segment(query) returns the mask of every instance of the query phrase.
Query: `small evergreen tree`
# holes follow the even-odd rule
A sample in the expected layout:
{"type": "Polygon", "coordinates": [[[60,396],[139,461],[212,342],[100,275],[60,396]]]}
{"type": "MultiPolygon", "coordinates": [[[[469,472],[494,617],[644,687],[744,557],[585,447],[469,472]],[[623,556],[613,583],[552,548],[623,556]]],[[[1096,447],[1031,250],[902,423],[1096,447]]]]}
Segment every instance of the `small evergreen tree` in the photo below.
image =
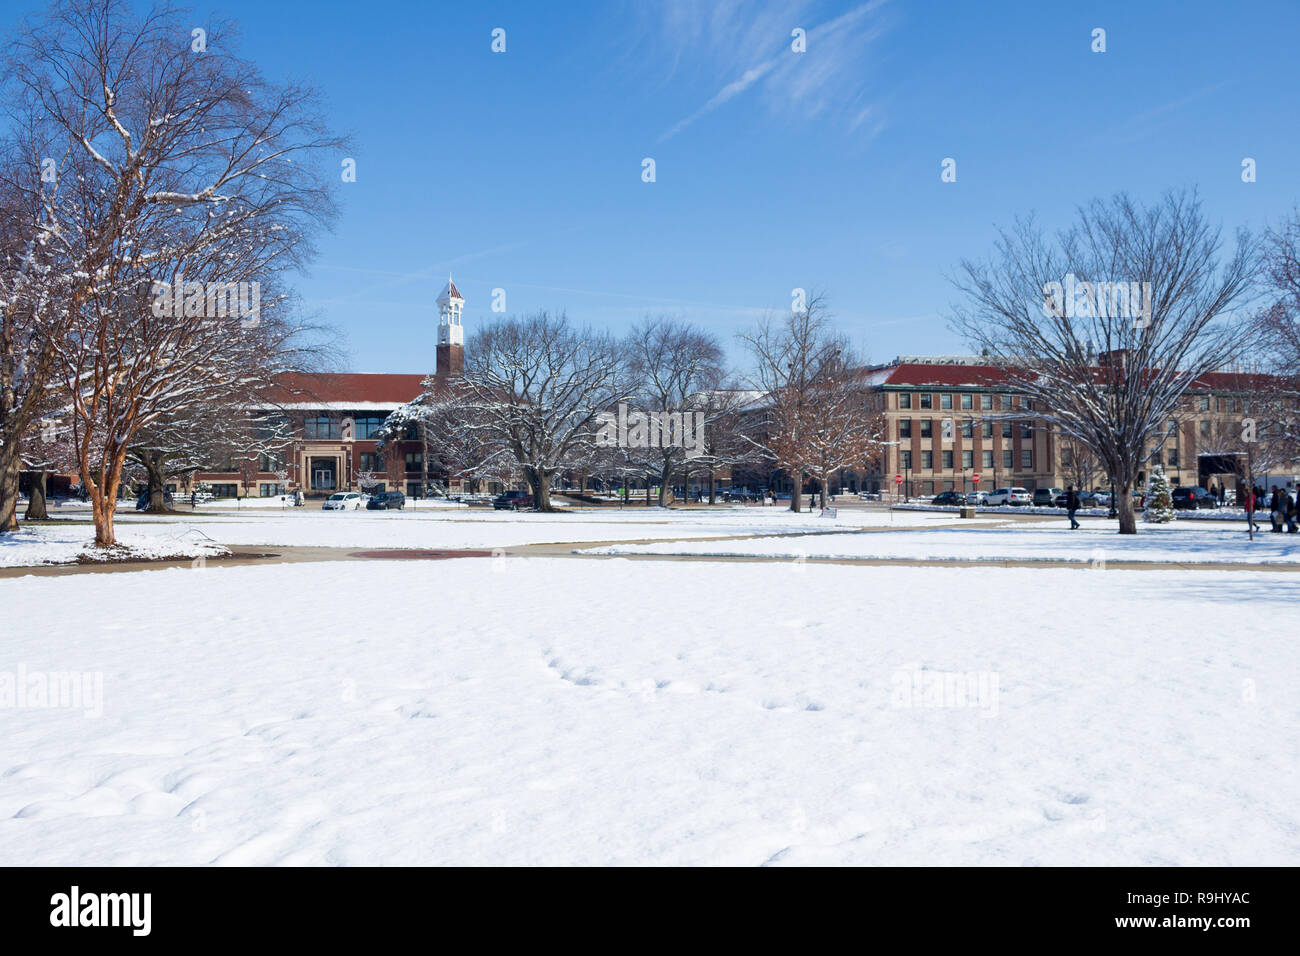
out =
{"type": "Polygon", "coordinates": [[[1176,519],[1173,507],[1170,485],[1162,470],[1156,468],[1149,478],[1146,501],[1143,517],[1144,521],[1150,523],[1167,523],[1176,519]]]}

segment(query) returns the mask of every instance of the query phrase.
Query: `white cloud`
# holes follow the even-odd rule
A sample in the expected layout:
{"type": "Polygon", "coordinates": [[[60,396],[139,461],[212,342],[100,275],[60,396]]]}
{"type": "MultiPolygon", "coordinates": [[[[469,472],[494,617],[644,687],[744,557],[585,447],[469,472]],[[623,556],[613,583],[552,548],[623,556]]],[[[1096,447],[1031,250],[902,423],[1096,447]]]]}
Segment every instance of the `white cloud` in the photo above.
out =
{"type": "Polygon", "coordinates": [[[831,19],[816,24],[818,3],[744,2],[740,0],[669,0],[655,8],[661,13],[661,28],[673,47],[673,66],[692,59],[701,60],[723,75],[740,75],[724,85],[699,108],[665,131],[659,141],[672,138],[703,117],[727,103],[753,91],[769,113],[786,121],[822,118],[837,122],[849,133],[867,128],[873,135],[883,127],[879,107],[870,101],[871,48],[887,33],[888,25],[878,12],[887,0],[869,0],[831,19]],[[791,31],[797,26],[807,31],[807,53],[793,53],[791,31]]]}

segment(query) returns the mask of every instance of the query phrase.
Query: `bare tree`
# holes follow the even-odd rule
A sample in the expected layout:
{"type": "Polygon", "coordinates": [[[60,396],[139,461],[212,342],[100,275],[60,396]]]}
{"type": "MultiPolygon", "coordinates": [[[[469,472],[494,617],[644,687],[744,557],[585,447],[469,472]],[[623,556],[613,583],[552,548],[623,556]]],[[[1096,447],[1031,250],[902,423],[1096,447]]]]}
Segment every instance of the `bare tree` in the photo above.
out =
{"type": "Polygon", "coordinates": [[[506,457],[520,468],[532,491],[537,510],[551,511],[550,492],[553,479],[561,471],[580,468],[595,453],[598,415],[630,397],[629,379],[622,350],[610,336],[571,326],[563,314],[555,316],[543,311],[522,319],[503,319],[479,331],[466,346],[464,375],[448,386],[450,407],[455,409],[455,428],[462,432],[461,442],[475,442],[483,449],[477,457],[480,462],[497,464],[506,457]]]}
{"type": "Polygon", "coordinates": [[[1196,194],[1169,192],[1151,206],[1140,206],[1121,193],[1108,202],[1096,200],[1080,210],[1078,222],[1049,242],[1030,218],[1001,233],[994,264],[962,261],[962,274],[954,283],[968,303],[955,311],[953,324],[972,344],[1005,367],[1010,385],[1029,398],[1038,417],[1059,434],[1079,442],[1095,453],[1117,489],[1120,534],[1137,533],[1131,491],[1166,421],[1175,414],[1185,390],[1202,375],[1227,365],[1243,345],[1243,333],[1232,312],[1250,298],[1254,248],[1247,234],[1239,233],[1224,262],[1219,262],[1221,235],[1204,217],[1196,194]]]}
{"type": "Polygon", "coordinates": [[[753,333],[741,336],[753,359],[752,386],[763,395],[764,415],[753,417],[748,439],[790,475],[792,482],[791,511],[801,511],[803,478],[814,477],[821,486],[823,499],[832,474],[844,468],[865,465],[883,438],[883,418],[874,407],[854,370],[858,364],[845,338],[832,330],[825,293],[811,292],[802,310],[793,312],[778,321],[767,315],[753,333]]]}
{"type": "Polygon", "coordinates": [[[688,456],[702,454],[705,434],[727,410],[719,398],[726,374],[722,345],[715,336],[682,322],[660,317],[646,319],[630,332],[625,345],[635,389],[633,399],[642,414],[668,413],[664,420],[677,423],[677,434],[664,434],[661,428],[646,448],[633,451],[659,482],[658,505],[665,507],[673,474],[687,463],[688,456]],[[682,437],[683,429],[691,433],[691,447],[674,439],[682,437]]]}
{"type": "Polygon", "coordinates": [[[157,8],[138,18],[123,0],[63,0],[47,17],[23,29],[11,49],[11,93],[29,134],[31,156],[58,157],[57,189],[33,179],[28,193],[40,196],[40,268],[65,277],[51,306],[60,319],[60,334],[50,339],[59,380],[69,393],[82,482],[91,497],[98,546],[114,544],[113,518],[128,448],[136,431],[182,404],[206,401],[210,387],[280,371],[280,363],[262,361],[267,334],[283,342],[287,321],[267,332],[286,311],[256,291],[273,292],[277,275],[302,265],[309,253],[308,231],[328,218],[332,206],[318,158],[342,144],[316,120],[316,95],[306,87],[270,85],[226,47],[228,32],[219,23],[208,27],[206,52],[192,51],[189,21],[171,8],[157,8]],[[250,289],[253,309],[229,318],[229,291],[250,289]]]}

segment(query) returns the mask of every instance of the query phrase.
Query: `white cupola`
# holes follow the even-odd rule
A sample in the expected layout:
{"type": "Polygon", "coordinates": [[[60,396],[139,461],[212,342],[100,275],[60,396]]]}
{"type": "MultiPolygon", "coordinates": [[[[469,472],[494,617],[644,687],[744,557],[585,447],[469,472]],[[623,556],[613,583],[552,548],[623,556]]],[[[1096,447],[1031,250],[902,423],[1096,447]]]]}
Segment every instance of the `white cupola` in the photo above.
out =
{"type": "Polygon", "coordinates": [[[464,300],[451,278],[449,273],[448,283],[436,301],[439,309],[438,345],[463,345],[463,329],[461,316],[464,300]]]}

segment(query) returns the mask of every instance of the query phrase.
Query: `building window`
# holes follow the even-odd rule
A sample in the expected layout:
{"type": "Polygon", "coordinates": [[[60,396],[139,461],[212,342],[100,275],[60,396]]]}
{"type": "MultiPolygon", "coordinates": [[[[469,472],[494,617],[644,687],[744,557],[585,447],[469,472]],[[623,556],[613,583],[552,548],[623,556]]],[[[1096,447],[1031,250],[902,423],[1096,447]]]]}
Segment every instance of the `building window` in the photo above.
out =
{"type": "Polygon", "coordinates": [[[1032,438],[1032,425],[1028,422],[1022,422],[1021,427],[1020,436],[1022,440],[1027,440],[1032,438]]]}
{"type": "Polygon", "coordinates": [[[383,455],[377,452],[361,452],[359,458],[361,472],[375,473],[384,471],[385,467],[383,455]]]}
{"type": "Polygon", "coordinates": [[[945,393],[941,395],[941,409],[949,409],[953,408],[952,397],[950,393],[945,393]]]}
{"type": "Polygon", "coordinates": [[[1167,424],[1167,434],[1171,437],[1177,436],[1178,424],[1176,420],[1170,419],[1167,424]]]}
{"type": "Polygon", "coordinates": [[[990,450],[984,450],[982,453],[982,467],[986,469],[991,469],[993,466],[993,452],[990,450]]]}
{"type": "Polygon", "coordinates": [[[1210,396],[1204,395],[1199,397],[1199,410],[1206,411],[1210,410],[1210,396]]]}
{"type": "Polygon", "coordinates": [[[928,450],[922,452],[922,459],[921,464],[922,470],[933,470],[933,452],[928,450]]]}
{"type": "Polygon", "coordinates": [[[1167,459],[1168,467],[1175,468],[1179,467],[1178,454],[1177,450],[1170,450],[1167,454],[1167,459]]]}
{"type": "Polygon", "coordinates": [[[337,440],[341,438],[340,423],[329,416],[321,416],[307,417],[304,423],[304,437],[309,440],[337,440]]]}
{"type": "Polygon", "coordinates": [[[962,437],[967,438],[973,437],[973,422],[969,419],[965,419],[962,424],[961,433],[962,437]]]}
{"type": "Polygon", "coordinates": [[[912,435],[912,421],[909,417],[908,419],[900,419],[898,422],[898,434],[899,438],[910,438],[912,435]]]}
{"type": "Polygon", "coordinates": [[[961,395],[960,406],[963,409],[973,409],[973,396],[968,393],[961,395]]]}
{"type": "Polygon", "coordinates": [[[919,407],[922,409],[928,409],[932,408],[932,395],[929,393],[920,393],[920,403],[919,407]]]}
{"type": "Polygon", "coordinates": [[[284,468],[284,461],[283,452],[275,452],[263,453],[259,455],[259,471],[266,473],[273,473],[279,471],[284,468]]]}
{"type": "Polygon", "coordinates": [[[259,486],[259,497],[272,497],[280,495],[284,493],[283,486],[278,483],[261,483],[259,486]]]}
{"type": "Polygon", "coordinates": [[[963,469],[968,469],[973,467],[973,451],[967,450],[962,452],[962,465],[963,469]]]}
{"type": "Polygon", "coordinates": [[[898,408],[903,409],[911,409],[912,405],[912,397],[910,393],[900,393],[898,396],[898,408]]]}
{"type": "Polygon", "coordinates": [[[1033,453],[1031,449],[1023,449],[1021,453],[1021,469],[1028,471],[1032,471],[1033,467],[1033,453]]]}
{"type": "Polygon", "coordinates": [[[942,470],[951,471],[953,467],[953,452],[949,450],[943,451],[941,456],[942,470]]]}
{"type": "Polygon", "coordinates": [[[922,493],[925,495],[934,495],[934,481],[927,481],[922,483],[922,493]]]}
{"type": "Polygon", "coordinates": [[[988,439],[993,438],[993,424],[989,422],[982,423],[981,433],[983,438],[988,439]]]}
{"type": "Polygon", "coordinates": [[[1012,407],[1012,396],[1008,394],[1003,394],[1001,397],[1001,408],[1004,410],[1010,410],[1012,407]]]}
{"type": "Polygon", "coordinates": [[[920,434],[922,438],[932,437],[932,431],[933,419],[920,419],[920,426],[921,429],[920,434]]]}
{"type": "Polygon", "coordinates": [[[1012,438],[1013,432],[1013,426],[1011,422],[1002,422],[1002,436],[1004,439],[1008,439],[1012,438]]]}
{"type": "Polygon", "coordinates": [[[1004,469],[1011,469],[1013,465],[1013,452],[1009,449],[1005,449],[1002,454],[1002,464],[1004,469]]]}
{"type": "Polygon", "coordinates": [[[354,417],[354,438],[361,440],[377,439],[384,420],[382,416],[367,415],[354,417]]]}
{"type": "Polygon", "coordinates": [[[409,451],[405,453],[405,464],[407,472],[418,472],[422,470],[422,451],[409,451]]]}
{"type": "Polygon", "coordinates": [[[1199,421],[1199,428],[1200,436],[1204,439],[1210,439],[1211,435],[1211,422],[1207,420],[1199,421]]]}
{"type": "Polygon", "coordinates": [[[991,410],[993,406],[992,399],[992,395],[988,393],[980,394],[980,408],[984,410],[991,410]]]}
{"type": "Polygon", "coordinates": [[[901,467],[904,469],[911,469],[912,465],[912,452],[910,450],[901,452],[901,467]]]}
{"type": "Polygon", "coordinates": [[[234,498],[238,497],[238,488],[237,484],[231,483],[213,483],[210,487],[213,498],[234,498]]]}

